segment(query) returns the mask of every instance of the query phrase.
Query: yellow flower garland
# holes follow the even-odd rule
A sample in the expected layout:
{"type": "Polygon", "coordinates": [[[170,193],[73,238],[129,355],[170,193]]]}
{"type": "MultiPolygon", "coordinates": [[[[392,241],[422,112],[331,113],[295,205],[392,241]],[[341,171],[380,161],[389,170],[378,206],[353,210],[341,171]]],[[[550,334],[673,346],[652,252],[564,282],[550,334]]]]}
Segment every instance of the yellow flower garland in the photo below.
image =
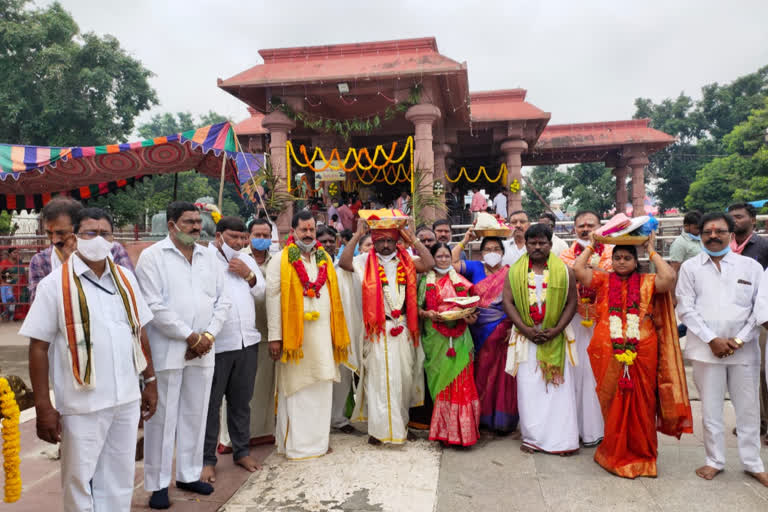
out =
{"type": "Polygon", "coordinates": [[[0,411],[2,415],[2,430],[5,479],[5,495],[4,500],[9,503],[18,501],[21,495],[22,485],[20,470],[20,441],[19,422],[20,410],[15,400],[15,396],[6,378],[0,378],[0,411]]]}

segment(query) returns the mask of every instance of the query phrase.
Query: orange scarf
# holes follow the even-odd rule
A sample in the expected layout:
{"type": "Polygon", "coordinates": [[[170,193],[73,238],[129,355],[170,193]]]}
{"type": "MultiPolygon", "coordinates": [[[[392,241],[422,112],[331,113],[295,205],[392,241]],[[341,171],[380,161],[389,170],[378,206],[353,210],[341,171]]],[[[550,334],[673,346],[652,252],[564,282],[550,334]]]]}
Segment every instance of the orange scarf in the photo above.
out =
{"type": "MultiPolygon", "coordinates": [[[[369,340],[376,341],[381,334],[386,334],[385,327],[386,320],[384,299],[382,286],[378,270],[379,262],[373,247],[368,254],[362,288],[362,294],[363,316],[366,335],[369,340]]],[[[416,273],[411,256],[398,244],[397,249],[397,256],[402,264],[406,275],[406,294],[405,307],[407,314],[407,327],[413,340],[414,346],[418,346],[420,332],[419,327],[417,292],[416,273]]],[[[397,287],[397,282],[389,284],[397,287]]]]}
{"type": "MultiPolygon", "coordinates": [[[[289,260],[288,251],[286,247],[282,253],[280,270],[283,343],[282,362],[291,361],[297,363],[304,357],[302,349],[304,318],[303,287],[297,273],[289,260]]],[[[336,364],[346,362],[350,345],[350,341],[338,288],[338,282],[331,258],[324,249],[320,248],[325,254],[325,261],[321,265],[327,265],[327,280],[325,288],[330,297],[331,315],[330,322],[332,343],[334,348],[334,360],[336,364]]]]}

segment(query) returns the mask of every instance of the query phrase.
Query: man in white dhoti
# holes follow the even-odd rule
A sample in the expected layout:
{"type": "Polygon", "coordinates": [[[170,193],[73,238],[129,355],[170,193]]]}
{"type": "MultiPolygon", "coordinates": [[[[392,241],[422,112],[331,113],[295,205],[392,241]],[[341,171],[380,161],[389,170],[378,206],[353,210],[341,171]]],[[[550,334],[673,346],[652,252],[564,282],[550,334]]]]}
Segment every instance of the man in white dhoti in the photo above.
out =
{"type": "MultiPolygon", "coordinates": [[[[595,304],[596,292],[577,283],[577,312],[570,324],[576,343],[579,364],[572,369],[573,373],[580,438],[585,447],[595,446],[602,440],[604,432],[604,421],[596,390],[596,383],[587,350],[593,335],[597,313],[595,304]]],[[[590,243],[590,234],[600,226],[599,216],[594,212],[585,210],[577,212],[574,218],[574,229],[578,239],[571,246],[559,254],[560,259],[571,269],[576,259],[590,243]]],[[[590,260],[590,267],[608,272],[612,269],[611,258],[613,245],[596,244],[595,251],[590,260]]]]}
{"type": "Polygon", "coordinates": [[[144,487],[153,493],[149,502],[150,508],[163,509],[170,507],[168,494],[175,449],[176,455],[176,488],[206,495],[213,492],[213,486],[199,480],[203,463],[203,448],[208,405],[214,368],[213,344],[227,317],[230,304],[224,293],[224,273],[213,252],[196,243],[202,228],[200,212],[192,203],[172,202],[167,209],[169,236],[146,249],[141,254],[136,269],[136,274],[147,302],[154,315],[154,319],[147,332],[154,356],[158,385],[158,406],[156,415],[145,424],[144,464],[144,487]]]}
{"type": "Polygon", "coordinates": [[[135,278],[129,270],[114,263],[110,256],[113,234],[111,217],[99,208],[87,208],[79,211],[73,222],[77,251],[62,262],[61,266],[40,281],[36,298],[19,333],[30,338],[29,367],[35,397],[37,436],[51,444],[61,441],[61,476],[63,491],[63,509],[68,512],[95,511],[129,511],[133,494],[137,429],[140,413],[146,421],[154,414],[157,402],[157,387],[150,350],[144,327],[153,317],[135,278]],[[49,375],[54,388],[56,409],[49,400],[49,375]],[[145,384],[142,392],[139,386],[139,373],[145,384]]]}
{"type": "Polygon", "coordinates": [[[556,256],[550,252],[552,232],[548,226],[536,223],[525,232],[526,251],[510,270],[503,294],[504,309],[514,325],[507,362],[507,371],[516,376],[518,404],[522,441],[521,450],[528,453],[539,451],[564,455],[576,453],[579,448],[579,434],[572,373],[576,362],[573,336],[566,328],[576,312],[577,292],[572,271],[556,256]]]}
{"type": "Polygon", "coordinates": [[[315,221],[310,212],[302,211],[293,216],[291,235],[285,248],[271,260],[267,272],[267,306],[270,352],[273,359],[277,360],[277,416],[276,439],[277,451],[293,461],[322,456],[328,452],[333,384],[339,381],[338,364],[346,361],[350,343],[333,262],[329,254],[317,243],[315,221]]]}
{"type": "Polygon", "coordinates": [[[759,311],[755,305],[758,294],[758,287],[763,275],[762,267],[756,260],[732,252],[729,245],[734,229],[734,221],[730,215],[722,212],[704,214],[700,222],[702,253],[682,263],[676,289],[678,315],[688,329],[684,356],[692,362],[694,381],[701,397],[706,464],[696,470],[696,474],[705,480],[711,480],[724,470],[726,450],[723,419],[724,394],[728,391],[736,416],[737,439],[740,458],[745,472],[768,487],[768,474],[760,457],[760,427],[759,392],[760,358],[757,323],[766,320],[765,310],[759,311]]]}
{"type": "Polygon", "coordinates": [[[255,261],[249,255],[238,252],[249,242],[245,223],[239,217],[225,216],[217,221],[215,241],[207,246],[225,272],[225,289],[231,304],[228,316],[215,344],[215,367],[208,410],[204,448],[204,465],[200,479],[204,482],[214,483],[216,479],[215,468],[217,461],[216,451],[218,443],[222,402],[225,395],[229,430],[233,446],[234,463],[252,473],[261,467],[250,455],[250,404],[258,363],[258,346],[262,336],[256,328],[255,301],[257,297],[264,296],[265,286],[264,278],[255,261]]]}
{"type": "Polygon", "coordinates": [[[367,421],[370,444],[390,443],[401,444],[406,441],[410,407],[421,405],[424,399],[423,350],[419,344],[419,328],[416,273],[426,271],[434,267],[434,260],[428,249],[410,233],[402,229],[398,216],[405,222],[407,218],[397,210],[360,210],[360,217],[374,222],[384,217],[394,218],[400,229],[381,223],[371,233],[375,247],[368,253],[354,257],[354,248],[368,229],[363,219],[359,222],[357,231],[341,256],[339,266],[346,271],[355,273],[362,284],[362,295],[361,299],[366,340],[362,350],[362,376],[356,399],[353,421],[367,421]],[[412,259],[405,248],[414,245],[419,258],[412,259]],[[400,237],[405,247],[397,244],[400,237]]]}

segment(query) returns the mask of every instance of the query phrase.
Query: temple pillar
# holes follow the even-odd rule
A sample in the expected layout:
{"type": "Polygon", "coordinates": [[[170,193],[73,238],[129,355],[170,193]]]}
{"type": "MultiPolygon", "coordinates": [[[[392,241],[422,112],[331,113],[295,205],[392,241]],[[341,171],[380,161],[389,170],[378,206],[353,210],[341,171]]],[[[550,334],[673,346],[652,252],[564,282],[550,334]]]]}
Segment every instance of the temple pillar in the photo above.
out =
{"type": "MultiPolygon", "coordinates": [[[[448,183],[446,179],[447,173],[447,154],[450,153],[451,149],[447,144],[435,144],[433,149],[435,157],[435,165],[433,177],[435,182],[440,181],[443,186],[443,192],[441,195],[442,203],[445,204],[445,193],[447,189],[448,183]]],[[[448,214],[447,209],[444,215],[448,214]]]]}
{"type": "Polygon", "coordinates": [[[644,200],[646,193],[644,179],[645,169],[649,162],[648,158],[644,156],[636,156],[628,159],[628,165],[631,169],[632,181],[632,195],[633,217],[645,215],[644,200]]]}
{"type": "MultiPolygon", "coordinates": [[[[276,190],[269,193],[280,192],[287,192],[287,174],[286,145],[289,131],[295,127],[295,122],[280,111],[274,111],[263,117],[262,126],[270,132],[270,160],[273,171],[278,178],[276,190]]],[[[290,231],[291,222],[293,214],[293,205],[291,201],[283,211],[279,213],[277,220],[277,226],[281,238],[290,231]]]]}
{"type": "Polygon", "coordinates": [[[616,213],[626,213],[627,195],[627,189],[626,180],[631,168],[624,163],[622,161],[612,172],[615,177],[615,189],[616,213]]]}
{"type": "Polygon", "coordinates": [[[512,139],[506,141],[501,144],[501,149],[505,156],[505,163],[508,171],[507,180],[504,185],[509,193],[507,194],[508,201],[507,210],[510,215],[513,211],[522,210],[522,184],[523,182],[521,168],[522,167],[521,154],[528,149],[527,143],[521,139],[512,139]],[[520,190],[516,193],[511,193],[509,186],[513,183],[516,178],[520,186],[520,190]]]}
{"type": "MultiPolygon", "coordinates": [[[[423,176],[420,185],[421,190],[413,192],[432,194],[432,186],[435,167],[435,156],[432,145],[433,141],[432,125],[441,115],[439,108],[431,104],[426,103],[412,106],[406,112],[405,117],[414,124],[414,149],[413,160],[415,169],[419,169],[423,176]]],[[[425,208],[420,214],[424,219],[434,219],[434,211],[430,208],[425,208]]]]}

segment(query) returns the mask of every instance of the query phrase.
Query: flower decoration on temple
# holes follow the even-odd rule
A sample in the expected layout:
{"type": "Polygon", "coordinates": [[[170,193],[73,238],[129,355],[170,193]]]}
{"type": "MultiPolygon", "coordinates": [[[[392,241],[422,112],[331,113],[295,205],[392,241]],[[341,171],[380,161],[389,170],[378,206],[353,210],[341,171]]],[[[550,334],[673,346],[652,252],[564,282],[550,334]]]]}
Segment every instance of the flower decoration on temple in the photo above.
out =
{"type": "Polygon", "coordinates": [[[444,186],[441,180],[435,180],[433,183],[433,195],[435,196],[439,196],[443,195],[444,191],[444,186]]]}
{"type": "MultiPolygon", "coordinates": [[[[327,254],[320,243],[315,240],[315,260],[318,266],[318,275],[314,282],[310,280],[301,257],[301,251],[295,242],[293,236],[290,236],[287,241],[288,260],[295,270],[299,278],[303,291],[303,296],[311,298],[319,298],[321,289],[326,283],[328,276],[328,270],[327,266],[329,259],[327,254]]],[[[304,320],[310,320],[305,312],[304,320]]],[[[313,314],[311,320],[316,320],[313,314]]]]}
{"type": "Polygon", "coordinates": [[[329,186],[328,190],[331,197],[336,197],[339,195],[339,191],[337,183],[333,182],[329,186]]]}
{"type": "Polygon", "coordinates": [[[2,432],[3,444],[2,448],[4,461],[3,465],[5,477],[4,500],[9,503],[15,502],[20,499],[22,488],[20,469],[20,440],[19,423],[20,411],[13,392],[6,378],[0,378],[0,411],[2,419],[2,432]]]}
{"type": "Polygon", "coordinates": [[[451,178],[446,175],[446,180],[451,183],[456,183],[463,177],[468,183],[476,183],[483,175],[488,183],[495,183],[501,180],[504,181],[507,174],[507,168],[505,162],[500,165],[499,173],[493,178],[490,177],[485,167],[481,166],[474,178],[470,178],[469,173],[465,167],[461,167],[455,178],[451,178]]]}
{"type": "Polygon", "coordinates": [[[627,280],[627,290],[626,299],[622,299],[622,280],[617,274],[611,273],[609,279],[609,330],[615,359],[623,365],[623,374],[619,381],[619,388],[626,391],[633,390],[633,385],[630,373],[630,368],[634,363],[637,356],[637,347],[640,335],[639,326],[640,280],[640,275],[635,272],[627,280]]]}
{"type": "Polygon", "coordinates": [[[509,185],[509,189],[511,193],[516,194],[520,192],[521,187],[520,183],[516,177],[509,185]]]}

